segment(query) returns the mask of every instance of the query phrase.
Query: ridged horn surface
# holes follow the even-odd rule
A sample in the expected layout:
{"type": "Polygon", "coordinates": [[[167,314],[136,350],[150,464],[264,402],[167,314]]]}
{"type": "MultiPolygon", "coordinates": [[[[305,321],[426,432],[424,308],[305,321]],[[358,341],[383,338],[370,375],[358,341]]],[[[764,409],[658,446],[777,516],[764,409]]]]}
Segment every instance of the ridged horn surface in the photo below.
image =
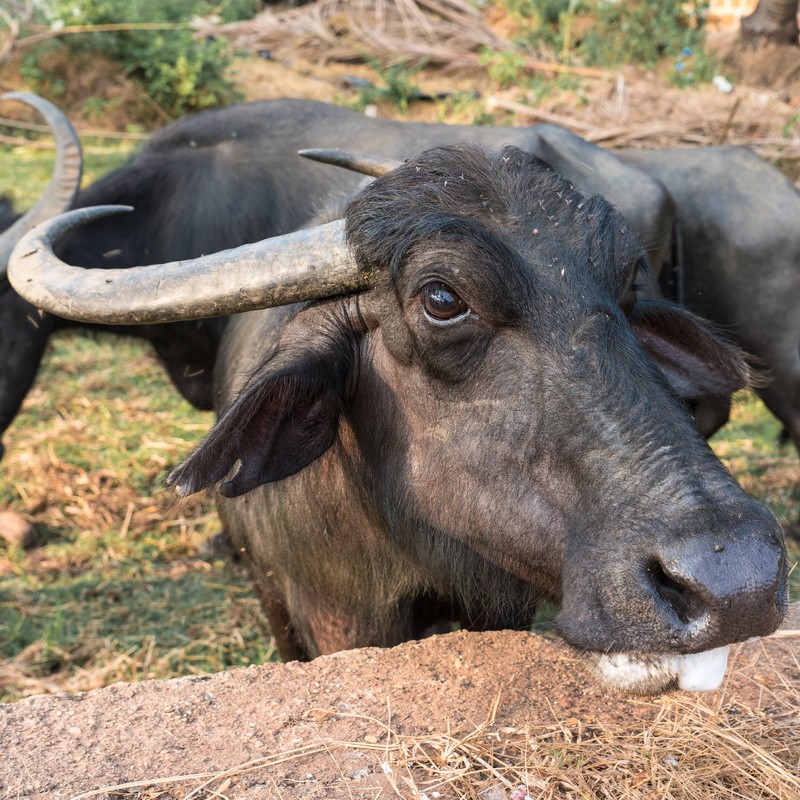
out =
{"type": "Polygon", "coordinates": [[[65,264],[52,251],[58,238],[83,223],[132,209],[124,206],[99,206],[67,212],[36,227],[20,241],[11,256],[8,277],[17,292],[35,306],[58,316],[84,322],[108,324],[142,324],[172,322],[211,317],[329,297],[369,287],[371,276],[359,270],[346,245],[343,220],[188,260],[121,269],[89,269],[65,264]]]}
{"type": "Polygon", "coordinates": [[[1,100],[15,100],[33,107],[44,118],[54,137],[56,146],[56,161],[52,177],[43,194],[31,209],[0,235],[0,275],[5,273],[11,251],[24,234],[36,225],[70,208],[80,188],[82,169],[82,156],[80,142],[73,127],[63,112],[51,103],[36,95],[24,92],[12,92],[0,96],[1,100]]]}

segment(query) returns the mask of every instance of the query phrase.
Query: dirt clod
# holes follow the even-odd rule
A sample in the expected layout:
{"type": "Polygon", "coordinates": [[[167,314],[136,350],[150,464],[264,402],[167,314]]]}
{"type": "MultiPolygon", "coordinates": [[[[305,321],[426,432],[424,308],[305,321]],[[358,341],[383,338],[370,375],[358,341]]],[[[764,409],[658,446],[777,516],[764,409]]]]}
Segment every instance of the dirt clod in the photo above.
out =
{"type": "Polygon", "coordinates": [[[30,549],[36,546],[38,538],[36,530],[30,522],[20,515],[11,511],[0,511],[0,538],[12,545],[20,546],[24,549],[30,549]]]}

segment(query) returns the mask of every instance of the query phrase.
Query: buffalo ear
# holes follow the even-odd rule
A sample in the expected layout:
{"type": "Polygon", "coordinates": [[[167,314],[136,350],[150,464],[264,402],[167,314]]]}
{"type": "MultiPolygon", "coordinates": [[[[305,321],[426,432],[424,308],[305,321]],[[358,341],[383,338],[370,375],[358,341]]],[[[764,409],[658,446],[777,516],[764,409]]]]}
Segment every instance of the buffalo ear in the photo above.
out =
{"type": "Polygon", "coordinates": [[[304,348],[304,352],[289,359],[281,359],[281,364],[260,374],[225,411],[209,434],[182,465],[169,475],[168,484],[175,487],[179,496],[186,496],[227,478],[217,489],[225,497],[239,496],[263,484],[283,479],[297,473],[323,454],[333,443],[337,434],[339,416],[343,407],[349,362],[342,349],[324,347],[316,350],[304,348]]]}
{"type": "Polygon", "coordinates": [[[755,377],[743,351],[716,332],[710,324],[683,308],[665,301],[638,300],[629,316],[629,322],[637,338],[659,368],[675,393],[687,402],[707,397],[725,397],[740,389],[752,384],[755,377]]]}

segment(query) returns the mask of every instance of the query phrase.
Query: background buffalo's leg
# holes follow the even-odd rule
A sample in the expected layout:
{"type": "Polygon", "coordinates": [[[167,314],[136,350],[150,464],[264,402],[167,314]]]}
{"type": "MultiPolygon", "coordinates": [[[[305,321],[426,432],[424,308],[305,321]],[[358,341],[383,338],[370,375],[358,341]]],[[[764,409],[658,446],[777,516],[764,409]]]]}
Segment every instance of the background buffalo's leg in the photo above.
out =
{"type": "Polygon", "coordinates": [[[13,291],[7,281],[3,280],[0,286],[0,361],[3,365],[0,375],[0,436],[11,425],[36,377],[45,347],[50,336],[57,328],[56,319],[50,315],[43,315],[13,291]]]}
{"type": "Polygon", "coordinates": [[[705,438],[709,438],[727,423],[730,417],[731,409],[731,396],[726,397],[707,397],[691,403],[689,405],[699,431],[705,438]]]}
{"type": "Polygon", "coordinates": [[[783,381],[773,383],[758,389],[757,392],[771,412],[783,423],[786,435],[794,444],[800,456],[800,364],[790,385],[783,381]]]}

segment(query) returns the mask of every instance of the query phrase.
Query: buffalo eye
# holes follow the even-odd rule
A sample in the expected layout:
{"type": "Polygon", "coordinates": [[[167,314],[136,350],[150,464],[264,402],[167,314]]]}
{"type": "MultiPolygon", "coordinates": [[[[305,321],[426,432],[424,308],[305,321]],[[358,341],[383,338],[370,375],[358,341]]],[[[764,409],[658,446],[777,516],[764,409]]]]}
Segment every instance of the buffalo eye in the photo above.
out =
{"type": "Polygon", "coordinates": [[[435,322],[447,322],[466,315],[470,311],[469,307],[457,293],[441,282],[432,282],[423,286],[421,294],[423,309],[428,318],[435,322]]]}

